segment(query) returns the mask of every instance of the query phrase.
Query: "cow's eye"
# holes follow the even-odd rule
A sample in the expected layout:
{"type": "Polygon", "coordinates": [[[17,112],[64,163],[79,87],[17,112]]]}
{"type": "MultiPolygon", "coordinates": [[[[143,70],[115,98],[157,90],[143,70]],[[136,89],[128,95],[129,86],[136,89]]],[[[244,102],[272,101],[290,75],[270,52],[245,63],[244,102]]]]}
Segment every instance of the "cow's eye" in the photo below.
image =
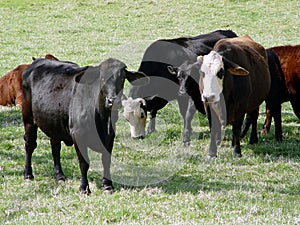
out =
{"type": "Polygon", "coordinates": [[[222,79],[224,75],[224,69],[222,68],[218,71],[217,76],[219,79],[222,79]]]}

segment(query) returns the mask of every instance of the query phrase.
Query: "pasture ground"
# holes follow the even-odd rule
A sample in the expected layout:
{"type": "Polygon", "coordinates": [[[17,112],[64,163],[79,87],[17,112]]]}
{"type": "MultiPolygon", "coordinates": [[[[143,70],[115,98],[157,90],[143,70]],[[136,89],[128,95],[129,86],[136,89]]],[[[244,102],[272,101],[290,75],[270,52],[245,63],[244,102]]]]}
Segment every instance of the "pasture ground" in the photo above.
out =
{"type": "MultiPolygon", "coordinates": [[[[283,104],[283,127],[284,143],[276,143],[274,136],[274,125],[268,135],[259,138],[259,143],[253,146],[247,144],[248,136],[242,141],[243,158],[237,159],[232,157],[231,140],[231,128],[227,128],[225,137],[217,159],[209,161],[204,158],[209,139],[208,125],[205,116],[197,115],[193,122],[194,131],[192,146],[188,149],[184,149],[181,143],[181,135],[182,123],[176,102],[172,102],[158,113],[158,132],[141,141],[133,142],[129,136],[129,127],[121,117],[117,125],[117,136],[113,153],[114,159],[113,170],[116,192],[112,195],[104,195],[100,188],[102,168],[95,157],[88,175],[92,192],[91,196],[80,195],[78,190],[80,179],[80,174],[76,155],[73,147],[62,146],[62,164],[64,172],[68,179],[63,185],[53,180],[53,162],[48,138],[42,133],[38,132],[38,145],[33,157],[34,181],[24,181],[22,174],[25,159],[21,110],[14,107],[0,107],[0,224],[300,224],[300,164],[299,119],[295,116],[289,103],[283,104]],[[117,171],[125,165],[134,170],[117,171]],[[133,176],[136,173],[142,175],[140,180],[133,176]]],[[[170,38],[204,33],[219,29],[231,29],[240,35],[248,33],[253,39],[267,47],[292,44],[299,44],[300,30],[300,2],[296,0],[289,1],[271,0],[262,1],[228,0],[203,1],[173,0],[149,0],[137,1],[119,0],[91,1],[1,0],[0,5],[0,75],[4,74],[19,64],[31,62],[31,57],[41,57],[47,53],[51,53],[61,59],[75,62],[82,66],[98,64],[102,59],[112,56],[123,60],[132,71],[137,69],[144,50],[153,41],[159,38],[170,38]]],[[[259,120],[259,130],[262,126],[264,114],[262,105],[259,120]]]]}

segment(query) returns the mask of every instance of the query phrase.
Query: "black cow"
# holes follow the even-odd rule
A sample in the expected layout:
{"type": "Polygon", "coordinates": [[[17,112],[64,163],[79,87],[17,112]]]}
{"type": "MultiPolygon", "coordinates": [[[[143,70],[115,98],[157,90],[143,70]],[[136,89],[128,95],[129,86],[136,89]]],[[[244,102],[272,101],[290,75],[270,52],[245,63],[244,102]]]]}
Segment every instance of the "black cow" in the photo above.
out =
{"type": "Polygon", "coordinates": [[[54,177],[58,180],[65,180],[60,161],[61,140],[69,147],[74,144],[78,158],[81,174],[80,192],[86,194],[90,193],[87,176],[89,165],[89,160],[87,154],[87,147],[102,153],[102,161],[104,169],[103,181],[103,191],[113,192],[113,187],[110,174],[111,155],[115,133],[115,125],[117,118],[117,110],[121,103],[121,96],[125,79],[137,85],[142,83],[141,78],[146,76],[138,72],[130,72],[125,69],[126,65],[118,60],[110,58],[106,60],[96,67],[82,67],[70,62],[55,61],[46,59],[37,59],[24,71],[22,84],[23,92],[22,114],[25,131],[24,140],[25,140],[26,160],[24,171],[24,179],[34,179],[32,171],[31,162],[32,153],[36,147],[37,131],[39,127],[50,139],[54,164],[54,177]]]}
{"type": "MultiPolygon", "coordinates": [[[[212,51],[207,55],[198,57],[198,62],[192,65],[199,71],[199,86],[200,92],[193,92],[198,95],[193,98],[201,98],[208,107],[212,119],[211,134],[211,140],[209,148],[208,157],[217,157],[217,145],[221,136],[222,129],[227,124],[232,124],[233,128],[233,138],[232,142],[234,149],[234,155],[241,158],[240,138],[241,128],[245,113],[249,113],[254,120],[252,121],[257,121],[259,105],[266,99],[270,89],[270,77],[267,62],[267,57],[265,49],[259,44],[255,42],[247,35],[246,36],[221,40],[216,43],[212,51]]],[[[252,123],[251,140],[257,140],[256,124],[252,123]]],[[[190,70],[180,71],[188,76],[190,70]]],[[[182,83],[187,89],[187,84],[183,82],[182,83]]]]}
{"type": "MultiPolygon", "coordinates": [[[[141,97],[145,99],[147,109],[150,113],[150,120],[147,132],[150,133],[155,130],[155,118],[158,110],[164,107],[171,100],[177,99],[182,117],[184,121],[183,141],[187,146],[190,140],[191,126],[191,121],[196,110],[192,102],[188,96],[179,96],[178,94],[180,81],[168,69],[169,66],[179,66],[185,62],[190,63],[195,62],[197,56],[207,54],[209,53],[216,42],[221,39],[225,38],[236,37],[237,35],[230,30],[218,30],[210,33],[188,38],[164,39],[158,40],[151,44],[146,50],[139,68],[139,71],[144,73],[150,77],[150,82],[147,86],[141,87],[132,87],[129,96],[134,98],[141,97]]],[[[198,110],[203,114],[205,113],[203,105],[198,110]]]]}

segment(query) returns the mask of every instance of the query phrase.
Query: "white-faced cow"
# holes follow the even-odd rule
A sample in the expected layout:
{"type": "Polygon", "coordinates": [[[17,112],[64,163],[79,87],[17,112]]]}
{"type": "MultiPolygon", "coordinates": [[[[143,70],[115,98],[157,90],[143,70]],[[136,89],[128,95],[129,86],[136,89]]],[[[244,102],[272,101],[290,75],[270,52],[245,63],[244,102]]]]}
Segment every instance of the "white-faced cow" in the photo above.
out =
{"type": "Polygon", "coordinates": [[[130,97],[127,99],[122,100],[122,105],[124,108],[124,112],[123,114],[125,118],[128,122],[130,126],[131,136],[134,139],[142,139],[146,134],[145,128],[146,124],[147,115],[146,106],[146,101],[142,98],[133,99],[130,97]]]}
{"type": "Polygon", "coordinates": [[[110,172],[111,155],[115,134],[115,125],[117,118],[117,110],[121,105],[121,99],[125,78],[135,86],[147,81],[138,78],[145,78],[144,74],[137,72],[130,72],[126,70],[126,65],[118,60],[110,58],[104,61],[98,67],[80,67],[74,63],[41,59],[37,59],[23,72],[23,100],[22,113],[25,131],[24,140],[25,140],[26,160],[24,171],[24,179],[34,179],[31,163],[32,154],[37,145],[36,143],[37,135],[37,128],[40,128],[50,139],[54,164],[54,175],[57,180],[65,180],[60,161],[61,140],[68,146],[74,145],[78,157],[81,175],[80,193],[90,194],[87,174],[89,167],[89,161],[87,153],[87,147],[102,153],[102,160],[104,171],[102,184],[105,191],[112,192],[113,188],[110,172]]]}
{"type": "MultiPolygon", "coordinates": [[[[246,36],[225,39],[218,41],[211,52],[207,55],[197,57],[198,62],[192,65],[200,70],[199,88],[202,95],[202,99],[207,106],[211,114],[214,114],[214,121],[215,125],[211,127],[211,139],[208,154],[209,157],[217,157],[217,144],[221,136],[222,127],[227,124],[232,124],[233,128],[233,138],[232,142],[234,150],[234,156],[241,157],[240,137],[241,127],[245,113],[248,113],[253,118],[257,119],[259,106],[266,98],[269,92],[270,86],[270,79],[267,61],[266,51],[261,45],[255,42],[247,35],[246,36]]],[[[252,140],[257,140],[256,124],[252,124],[252,129],[251,136],[252,140]]],[[[193,98],[199,97],[199,94],[193,98]]]]}
{"type": "MultiPolygon", "coordinates": [[[[146,107],[150,114],[150,120],[147,132],[152,133],[155,129],[155,120],[157,111],[164,107],[171,100],[177,99],[181,115],[184,121],[183,141],[185,145],[189,145],[191,129],[191,121],[196,110],[193,101],[189,100],[189,96],[178,95],[180,80],[169,71],[168,66],[179,66],[185,62],[191,63],[196,61],[196,57],[200,55],[208,54],[216,42],[223,38],[236,37],[237,35],[230,30],[218,30],[210,33],[188,38],[165,39],[154,41],[146,50],[139,68],[139,70],[150,77],[150,82],[148,85],[141,87],[132,87],[129,96],[136,98],[140,97],[146,99],[146,107]]],[[[200,105],[199,111],[204,114],[205,112],[203,105],[200,105]]]]}

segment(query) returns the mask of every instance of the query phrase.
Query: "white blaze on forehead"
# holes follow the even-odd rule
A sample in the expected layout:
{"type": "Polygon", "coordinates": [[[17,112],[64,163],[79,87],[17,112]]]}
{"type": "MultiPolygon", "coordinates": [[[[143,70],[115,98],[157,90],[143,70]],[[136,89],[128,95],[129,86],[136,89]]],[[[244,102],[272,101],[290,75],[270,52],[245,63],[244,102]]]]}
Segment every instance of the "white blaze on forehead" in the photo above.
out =
{"type": "Polygon", "coordinates": [[[147,115],[145,111],[141,106],[142,105],[146,106],[146,102],[143,98],[139,98],[133,99],[130,97],[126,100],[122,100],[122,104],[124,107],[124,112],[123,114],[125,118],[128,122],[130,126],[131,133],[131,137],[135,138],[138,137],[144,137],[146,134],[145,130],[146,122],[146,115],[147,115]]]}
{"type": "Polygon", "coordinates": [[[223,83],[221,79],[220,79],[216,76],[220,69],[224,68],[223,60],[221,55],[214,51],[211,51],[208,55],[203,56],[203,62],[201,66],[201,71],[205,74],[203,80],[203,88],[202,99],[204,102],[204,97],[212,96],[216,96],[215,97],[214,101],[219,101],[220,99],[220,95],[222,91],[223,87],[223,83]]]}

